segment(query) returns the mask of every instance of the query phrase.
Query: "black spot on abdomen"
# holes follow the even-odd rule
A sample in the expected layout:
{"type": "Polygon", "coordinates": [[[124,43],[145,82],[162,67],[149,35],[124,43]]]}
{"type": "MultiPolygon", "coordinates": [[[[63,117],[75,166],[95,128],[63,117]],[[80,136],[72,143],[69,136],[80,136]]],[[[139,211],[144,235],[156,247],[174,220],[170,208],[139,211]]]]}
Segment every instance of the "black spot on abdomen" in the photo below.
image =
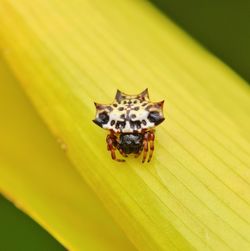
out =
{"type": "Polygon", "coordinates": [[[107,106],[107,108],[109,111],[109,112],[113,111],[113,108],[111,106],[107,106]]]}
{"type": "Polygon", "coordinates": [[[151,111],[150,113],[149,111],[148,117],[147,117],[149,121],[155,124],[156,125],[160,124],[164,119],[160,114],[158,111],[151,111]]]}
{"type": "Polygon", "coordinates": [[[107,124],[109,120],[109,116],[106,111],[104,111],[100,113],[97,118],[92,121],[101,127],[105,124],[107,124]]]}
{"type": "Polygon", "coordinates": [[[120,117],[121,119],[125,119],[125,114],[121,114],[120,117]]]}
{"type": "Polygon", "coordinates": [[[124,129],[126,124],[126,122],[124,121],[117,121],[115,127],[117,129],[124,129]]]}
{"type": "Polygon", "coordinates": [[[129,121],[130,125],[131,129],[132,129],[136,130],[141,128],[141,122],[139,120],[133,121],[131,120],[129,121]]]}

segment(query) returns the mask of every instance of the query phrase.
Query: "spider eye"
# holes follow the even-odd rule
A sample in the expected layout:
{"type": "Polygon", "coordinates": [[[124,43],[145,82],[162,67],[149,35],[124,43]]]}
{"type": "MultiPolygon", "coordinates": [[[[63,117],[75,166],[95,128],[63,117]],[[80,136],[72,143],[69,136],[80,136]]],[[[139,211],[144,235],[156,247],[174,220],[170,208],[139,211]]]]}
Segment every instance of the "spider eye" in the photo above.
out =
{"type": "Polygon", "coordinates": [[[151,111],[150,113],[149,111],[148,117],[147,117],[150,122],[155,123],[155,125],[157,125],[161,123],[164,119],[160,114],[158,111],[151,111]]]}

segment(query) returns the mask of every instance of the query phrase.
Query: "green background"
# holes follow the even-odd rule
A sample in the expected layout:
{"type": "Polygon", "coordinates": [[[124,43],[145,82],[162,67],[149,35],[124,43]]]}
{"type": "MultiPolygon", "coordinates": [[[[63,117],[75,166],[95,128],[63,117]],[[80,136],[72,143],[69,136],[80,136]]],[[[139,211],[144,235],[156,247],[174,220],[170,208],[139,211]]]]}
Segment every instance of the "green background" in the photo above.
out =
{"type": "Polygon", "coordinates": [[[197,40],[210,51],[217,56],[232,68],[247,81],[250,82],[250,72],[249,68],[250,64],[250,0],[151,0],[161,11],[167,15],[197,40]]]}
{"type": "MultiPolygon", "coordinates": [[[[234,0],[222,0],[218,1],[214,0],[151,0],[151,2],[165,14],[171,18],[205,47],[231,67],[250,83],[250,73],[249,69],[250,61],[250,31],[249,27],[250,21],[250,1],[246,0],[232,1],[234,0]]],[[[7,200],[0,196],[0,251],[35,251],[46,250],[50,251],[65,250],[61,245],[33,220],[19,210],[7,200]]]]}
{"type": "Polygon", "coordinates": [[[16,207],[0,195],[0,251],[54,251],[66,250],[47,232],[29,217],[16,208],[16,207]]]}

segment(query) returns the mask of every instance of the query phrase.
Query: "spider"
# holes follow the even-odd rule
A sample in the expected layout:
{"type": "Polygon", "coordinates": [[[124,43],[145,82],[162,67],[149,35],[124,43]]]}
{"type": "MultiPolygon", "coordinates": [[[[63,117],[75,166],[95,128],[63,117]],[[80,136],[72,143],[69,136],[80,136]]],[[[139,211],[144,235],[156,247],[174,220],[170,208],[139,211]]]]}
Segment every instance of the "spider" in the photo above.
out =
{"type": "Polygon", "coordinates": [[[159,102],[151,102],[148,93],[148,89],[146,89],[138,95],[129,95],[117,90],[114,102],[108,105],[95,103],[96,111],[96,115],[93,122],[104,129],[110,130],[106,140],[107,144],[107,148],[111,153],[112,159],[120,162],[124,162],[124,159],[117,158],[116,153],[117,149],[123,157],[127,157],[130,154],[134,154],[137,158],[142,152],[142,162],[143,164],[147,158],[148,163],[151,159],[154,151],[155,127],[164,121],[163,108],[164,100],[159,102]]]}

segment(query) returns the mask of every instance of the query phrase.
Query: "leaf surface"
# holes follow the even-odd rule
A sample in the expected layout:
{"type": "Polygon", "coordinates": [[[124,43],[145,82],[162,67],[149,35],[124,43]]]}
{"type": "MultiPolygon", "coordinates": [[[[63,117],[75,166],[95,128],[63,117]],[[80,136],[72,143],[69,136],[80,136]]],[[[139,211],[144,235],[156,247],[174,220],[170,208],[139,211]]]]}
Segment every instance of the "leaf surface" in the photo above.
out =
{"type": "Polygon", "coordinates": [[[10,199],[21,209],[28,214],[45,228],[63,244],[67,248],[71,250],[110,251],[122,250],[126,251],[131,250],[135,250],[124,234],[118,227],[91,190],[82,179],[80,175],[69,162],[62,151],[49,132],[28,101],[20,87],[1,58],[0,60],[0,136],[1,140],[0,145],[0,192],[10,199]]]}
{"type": "Polygon", "coordinates": [[[40,0],[17,2],[13,0],[5,0],[0,4],[1,36],[1,45],[10,66],[55,136],[64,142],[67,147],[67,154],[80,173],[95,191],[135,245],[141,250],[250,250],[250,188],[249,184],[250,140],[249,128],[250,100],[249,88],[246,83],[227,67],[207,52],[147,3],[143,1],[113,1],[109,0],[79,1],[40,0]],[[128,93],[138,93],[148,86],[152,100],[166,100],[166,122],[157,129],[155,152],[152,163],[144,165],[137,159],[129,158],[126,163],[117,163],[111,160],[105,145],[105,133],[91,122],[94,115],[93,101],[100,103],[108,103],[113,100],[116,88],[128,93]]]}

